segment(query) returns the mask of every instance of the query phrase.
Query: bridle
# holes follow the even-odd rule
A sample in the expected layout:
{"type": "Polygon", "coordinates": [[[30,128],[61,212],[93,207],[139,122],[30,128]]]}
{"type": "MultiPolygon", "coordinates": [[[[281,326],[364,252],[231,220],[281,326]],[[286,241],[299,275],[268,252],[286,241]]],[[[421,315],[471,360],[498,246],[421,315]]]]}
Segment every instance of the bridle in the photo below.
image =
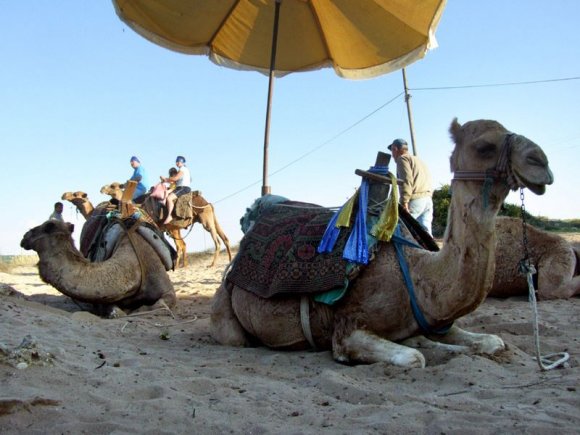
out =
{"type": "Polygon", "coordinates": [[[485,181],[486,183],[492,183],[495,181],[507,181],[513,178],[510,159],[512,144],[512,138],[516,135],[513,133],[506,134],[495,166],[484,171],[455,171],[452,181],[485,181]]]}

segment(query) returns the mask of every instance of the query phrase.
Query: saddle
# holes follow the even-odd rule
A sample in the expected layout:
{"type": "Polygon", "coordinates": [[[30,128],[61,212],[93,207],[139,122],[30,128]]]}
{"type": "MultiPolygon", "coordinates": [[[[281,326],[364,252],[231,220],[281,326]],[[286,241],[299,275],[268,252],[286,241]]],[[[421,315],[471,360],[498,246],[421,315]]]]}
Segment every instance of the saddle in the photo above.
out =
{"type": "Polygon", "coordinates": [[[177,255],[176,251],[167,241],[155,224],[151,222],[150,218],[143,213],[138,217],[132,217],[122,220],[115,217],[109,217],[118,209],[112,203],[104,207],[95,209],[93,213],[82,228],[80,250],[83,255],[92,262],[102,262],[111,257],[123,233],[136,225],[135,231],[152,246],[164,264],[166,270],[174,270],[177,255]]]}

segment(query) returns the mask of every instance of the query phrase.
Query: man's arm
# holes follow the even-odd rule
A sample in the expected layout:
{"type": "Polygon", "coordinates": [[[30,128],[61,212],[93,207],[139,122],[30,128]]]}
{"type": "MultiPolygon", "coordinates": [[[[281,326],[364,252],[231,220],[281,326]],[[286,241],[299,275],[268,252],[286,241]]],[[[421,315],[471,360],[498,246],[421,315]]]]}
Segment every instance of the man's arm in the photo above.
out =
{"type": "Polygon", "coordinates": [[[412,183],[413,178],[412,175],[412,171],[409,159],[405,158],[405,156],[400,156],[397,162],[397,177],[403,181],[400,191],[400,202],[403,207],[408,211],[408,205],[412,195],[413,190],[412,183]]]}

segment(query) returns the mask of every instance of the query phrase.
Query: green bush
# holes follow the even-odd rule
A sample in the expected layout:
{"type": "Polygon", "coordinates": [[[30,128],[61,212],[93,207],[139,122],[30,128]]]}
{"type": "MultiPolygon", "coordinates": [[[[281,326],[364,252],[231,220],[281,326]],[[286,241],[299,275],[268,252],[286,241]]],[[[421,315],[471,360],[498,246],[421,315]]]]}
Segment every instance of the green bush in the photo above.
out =
{"type": "MultiPolygon", "coordinates": [[[[433,236],[439,238],[443,236],[446,227],[448,211],[452,194],[450,185],[446,184],[435,190],[433,196],[434,213],[432,226],[433,236]]],[[[525,216],[526,222],[534,226],[547,231],[560,232],[580,232],[580,219],[562,220],[554,220],[543,217],[537,217],[525,212],[525,216]]],[[[521,218],[521,206],[508,203],[504,203],[498,215],[521,218]]]]}

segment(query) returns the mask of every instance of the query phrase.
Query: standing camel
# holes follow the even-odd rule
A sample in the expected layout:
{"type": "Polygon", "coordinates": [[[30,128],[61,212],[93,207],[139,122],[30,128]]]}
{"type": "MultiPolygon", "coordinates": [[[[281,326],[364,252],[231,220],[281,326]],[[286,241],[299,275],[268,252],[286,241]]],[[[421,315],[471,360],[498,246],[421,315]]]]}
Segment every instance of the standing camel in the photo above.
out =
{"type": "MultiPolygon", "coordinates": [[[[216,217],[213,205],[205,200],[201,195],[191,192],[191,212],[192,218],[185,220],[175,214],[177,207],[174,208],[173,215],[173,220],[168,224],[163,224],[163,220],[159,216],[155,198],[148,197],[141,206],[142,206],[156,222],[157,226],[163,231],[169,232],[170,236],[175,242],[177,253],[177,268],[183,263],[183,267],[187,266],[186,244],[184,239],[181,236],[181,229],[198,222],[202,225],[205,230],[209,232],[214,243],[215,249],[210,267],[214,267],[221,250],[220,238],[224,243],[228,256],[230,262],[232,258],[229,240],[219,224],[216,217]]],[[[101,187],[100,193],[111,196],[114,199],[120,200],[122,196],[125,185],[116,182],[101,187]]]]}
{"type": "MultiPolygon", "coordinates": [[[[393,243],[379,242],[372,262],[361,269],[357,277],[350,282],[342,299],[332,305],[314,301],[311,296],[284,294],[263,298],[231,281],[239,261],[246,253],[245,239],[259,227],[258,223],[245,235],[233,266],[214,296],[210,326],[211,334],[220,344],[242,346],[258,342],[276,349],[305,349],[313,346],[322,350],[331,350],[336,361],[349,364],[382,362],[405,367],[425,367],[425,359],[422,353],[412,347],[452,345],[453,350],[493,354],[505,348],[503,341],[496,335],[470,333],[452,325],[453,321],[475,310],[485,299],[491,287],[494,275],[496,238],[495,225],[497,214],[510,189],[526,187],[540,196],[554,179],[546,156],[538,145],[523,136],[511,133],[496,121],[484,120],[470,121],[461,126],[455,118],[449,128],[455,146],[450,159],[450,168],[454,175],[452,183],[453,192],[443,246],[439,252],[433,252],[393,243]],[[396,256],[396,250],[404,253],[409,273],[403,275],[396,256]],[[410,295],[406,282],[414,285],[414,299],[410,295]],[[438,334],[449,327],[447,334],[438,334]]],[[[292,253],[320,256],[311,246],[302,246],[292,253]]],[[[277,245],[271,247],[268,262],[278,254],[278,249],[287,248],[282,241],[276,240],[277,245]]],[[[254,269],[247,273],[249,285],[254,285],[260,277],[254,269]]],[[[276,276],[274,282],[283,288],[290,277],[276,276]]],[[[260,218],[274,214],[279,206],[272,206],[260,218]]]]}

